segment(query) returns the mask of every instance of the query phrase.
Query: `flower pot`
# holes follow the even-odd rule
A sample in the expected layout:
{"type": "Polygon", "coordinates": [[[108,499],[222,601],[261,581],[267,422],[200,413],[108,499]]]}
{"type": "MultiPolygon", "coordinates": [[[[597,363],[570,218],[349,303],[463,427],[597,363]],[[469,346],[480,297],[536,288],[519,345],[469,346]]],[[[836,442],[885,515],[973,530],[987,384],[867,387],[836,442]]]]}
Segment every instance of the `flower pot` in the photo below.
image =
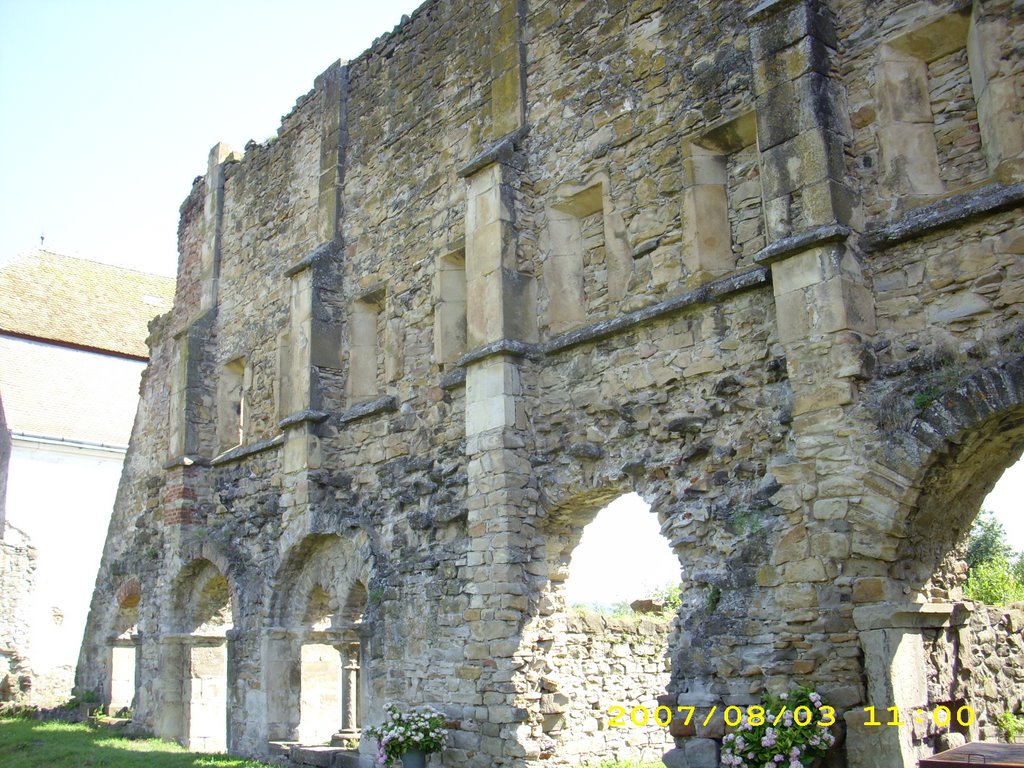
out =
{"type": "Polygon", "coordinates": [[[400,756],[401,763],[404,768],[425,768],[427,753],[415,748],[407,751],[400,756]]]}

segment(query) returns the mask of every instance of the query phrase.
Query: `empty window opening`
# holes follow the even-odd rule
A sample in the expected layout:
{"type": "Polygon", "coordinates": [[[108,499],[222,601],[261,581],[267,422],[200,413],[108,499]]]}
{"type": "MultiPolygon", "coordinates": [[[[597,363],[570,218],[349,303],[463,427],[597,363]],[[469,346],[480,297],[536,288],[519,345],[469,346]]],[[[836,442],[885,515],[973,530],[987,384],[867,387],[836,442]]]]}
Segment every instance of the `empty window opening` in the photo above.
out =
{"type": "Polygon", "coordinates": [[[218,450],[222,452],[243,444],[247,431],[249,416],[249,394],[251,387],[251,371],[244,358],[240,357],[223,366],[218,387],[218,450]]]}
{"type": "Polygon", "coordinates": [[[361,644],[358,632],[365,610],[367,593],[363,584],[356,580],[339,612],[326,590],[315,586],[310,593],[305,618],[308,628],[300,650],[300,682],[298,738],[301,743],[346,746],[359,739],[361,727],[361,644]]]}
{"type": "Polygon", "coordinates": [[[656,761],[673,745],[666,729],[624,729],[609,727],[608,706],[645,706],[653,713],[657,696],[664,693],[671,677],[667,648],[679,602],[680,567],[648,505],[636,494],[626,494],[597,512],[590,502],[563,509],[547,531],[549,591],[534,630],[542,637],[541,652],[536,662],[539,681],[541,728],[554,743],[551,756],[555,764],[595,763],[612,753],[621,760],[656,761]]]}
{"type": "Polygon", "coordinates": [[[465,250],[460,248],[438,258],[435,271],[434,353],[436,362],[440,365],[453,364],[467,349],[467,283],[465,263],[465,250]]]}
{"type": "Polygon", "coordinates": [[[383,375],[382,342],[384,335],[383,321],[384,291],[380,289],[357,300],[352,303],[349,340],[349,362],[347,382],[348,396],[354,402],[375,398],[380,394],[383,375]]]}
{"type": "Polygon", "coordinates": [[[992,171],[982,139],[983,128],[975,89],[988,83],[982,75],[972,83],[972,67],[981,75],[985,63],[971,61],[972,49],[979,50],[968,10],[945,15],[935,21],[902,34],[882,46],[876,77],[879,107],[879,142],[887,184],[893,193],[907,195],[911,204],[926,202],[928,198],[962,189],[986,179],[992,171]]]}
{"type": "Polygon", "coordinates": [[[606,174],[599,174],[582,185],[563,185],[557,190],[556,199],[549,207],[547,235],[551,249],[545,267],[545,281],[548,293],[547,320],[551,332],[558,333],[592,320],[615,313],[625,296],[633,271],[632,253],[621,217],[613,208],[608,190],[609,182],[606,174]]]}

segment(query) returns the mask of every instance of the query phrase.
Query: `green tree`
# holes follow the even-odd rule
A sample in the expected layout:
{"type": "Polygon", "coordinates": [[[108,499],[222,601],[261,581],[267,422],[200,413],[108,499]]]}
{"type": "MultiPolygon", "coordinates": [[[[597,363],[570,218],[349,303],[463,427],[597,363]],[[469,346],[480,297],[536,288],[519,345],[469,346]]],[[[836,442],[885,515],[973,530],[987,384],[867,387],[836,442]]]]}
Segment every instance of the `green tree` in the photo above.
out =
{"type": "Polygon", "coordinates": [[[1001,558],[1009,560],[1014,553],[1012,548],[1006,540],[1006,532],[1004,527],[995,517],[991,511],[981,510],[970,531],[966,559],[969,569],[979,564],[992,561],[1001,558]]]}
{"type": "Polygon", "coordinates": [[[968,566],[968,578],[965,588],[965,596],[974,601],[995,605],[1024,601],[1024,553],[1016,553],[1007,541],[1005,529],[990,511],[982,511],[972,527],[969,537],[966,558],[968,566]]]}

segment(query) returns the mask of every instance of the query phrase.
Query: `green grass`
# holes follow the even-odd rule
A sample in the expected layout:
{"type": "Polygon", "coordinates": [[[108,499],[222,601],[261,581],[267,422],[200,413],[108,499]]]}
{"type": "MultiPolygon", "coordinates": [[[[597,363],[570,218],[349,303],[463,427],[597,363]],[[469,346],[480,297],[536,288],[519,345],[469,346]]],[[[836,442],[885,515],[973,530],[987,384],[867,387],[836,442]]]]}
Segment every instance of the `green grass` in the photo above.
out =
{"type": "Polygon", "coordinates": [[[0,721],[0,765],[6,768],[259,768],[265,764],[241,758],[222,755],[190,753],[175,743],[154,739],[132,739],[113,735],[107,730],[93,728],[86,724],[13,719],[0,721]]]}

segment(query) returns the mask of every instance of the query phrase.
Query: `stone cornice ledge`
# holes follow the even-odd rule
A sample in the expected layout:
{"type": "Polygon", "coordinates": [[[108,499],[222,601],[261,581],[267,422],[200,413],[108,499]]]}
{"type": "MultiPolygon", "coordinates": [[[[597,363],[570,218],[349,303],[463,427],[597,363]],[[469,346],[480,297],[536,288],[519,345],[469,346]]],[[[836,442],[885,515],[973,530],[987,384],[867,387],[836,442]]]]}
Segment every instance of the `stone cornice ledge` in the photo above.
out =
{"type": "Polygon", "coordinates": [[[210,463],[215,466],[217,466],[235,461],[279,446],[284,443],[284,435],[278,435],[274,437],[246,445],[242,445],[224,452],[212,459],[210,463]]]}
{"type": "Polygon", "coordinates": [[[370,416],[381,413],[397,411],[398,407],[398,402],[396,397],[389,395],[377,399],[360,403],[335,416],[335,420],[340,424],[345,424],[370,416]]]}
{"type": "Polygon", "coordinates": [[[313,410],[307,409],[290,415],[282,419],[278,423],[278,427],[283,430],[293,426],[309,422],[314,423],[320,423],[329,418],[330,414],[324,411],[313,410]]]}
{"type": "Polygon", "coordinates": [[[755,263],[763,266],[767,266],[821,244],[845,240],[850,235],[850,229],[842,224],[834,223],[808,229],[796,234],[778,240],[765,247],[754,256],[755,263]]]}
{"type": "Polygon", "coordinates": [[[912,210],[896,221],[886,225],[869,227],[861,239],[862,248],[867,252],[878,251],[946,227],[961,223],[969,218],[1004,211],[1024,205],[1024,182],[1011,185],[992,184],[924,206],[912,210]]]}
{"type": "Polygon", "coordinates": [[[464,367],[457,367],[443,375],[439,383],[440,388],[448,390],[454,389],[465,384],[466,378],[466,371],[464,367]]]}
{"type": "Polygon", "coordinates": [[[210,461],[203,457],[187,455],[182,455],[170,459],[162,465],[163,469],[168,470],[177,467],[186,467],[195,466],[206,467],[210,466],[210,461]]]}
{"type": "Polygon", "coordinates": [[[505,135],[487,147],[458,170],[459,177],[467,178],[493,162],[508,163],[512,160],[516,146],[529,134],[529,125],[524,125],[505,135]]]}
{"type": "Polygon", "coordinates": [[[613,335],[633,326],[694,306],[711,303],[715,300],[735,293],[770,284],[770,273],[766,268],[758,266],[749,270],[715,280],[666,300],[609,320],[597,323],[562,334],[540,345],[540,349],[545,355],[584,343],[598,340],[613,335]]]}
{"type": "Polygon", "coordinates": [[[337,250],[337,246],[336,242],[332,240],[321,244],[312,251],[300,259],[291,266],[284,269],[283,276],[290,278],[298,274],[308,268],[314,265],[321,259],[333,256],[337,250]]]}
{"type": "Polygon", "coordinates": [[[853,610],[854,624],[859,631],[896,628],[916,628],[956,626],[965,623],[970,614],[972,603],[932,603],[886,602],[870,605],[861,606],[853,610]]]}
{"type": "Polygon", "coordinates": [[[490,357],[504,355],[537,359],[541,356],[540,349],[538,345],[512,339],[503,338],[472,350],[463,355],[456,361],[456,365],[462,368],[490,357]]]}

